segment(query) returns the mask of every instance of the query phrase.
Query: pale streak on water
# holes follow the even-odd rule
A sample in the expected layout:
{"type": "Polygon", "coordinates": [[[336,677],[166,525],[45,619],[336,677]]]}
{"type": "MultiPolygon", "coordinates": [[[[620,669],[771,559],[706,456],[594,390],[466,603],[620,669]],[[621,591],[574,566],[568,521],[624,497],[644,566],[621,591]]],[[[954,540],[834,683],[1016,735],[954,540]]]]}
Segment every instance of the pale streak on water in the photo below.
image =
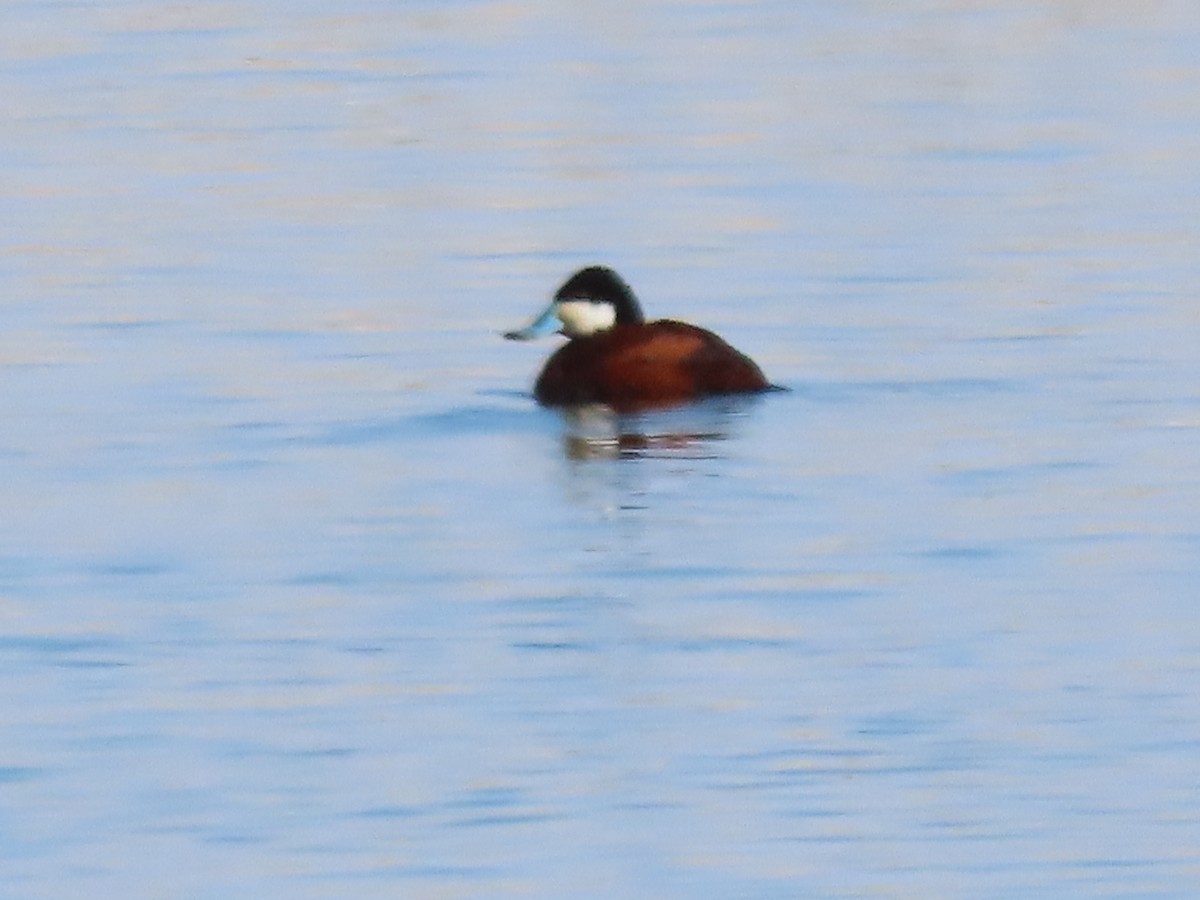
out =
{"type": "Polygon", "coordinates": [[[7,2],[0,31],[0,413],[0,895],[16,897],[1186,897],[1200,884],[1200,311],[1200,6],[1186,2],[667,2],[558,5],[534,2],[138,3],[7,2]],[[526,391],[548,346],[501,342],[575,265],[614,264],[638,287],[650,312],[707,323],[755,356],[791,393],[629,422],[569,421],[535,408],[526,391]]]}

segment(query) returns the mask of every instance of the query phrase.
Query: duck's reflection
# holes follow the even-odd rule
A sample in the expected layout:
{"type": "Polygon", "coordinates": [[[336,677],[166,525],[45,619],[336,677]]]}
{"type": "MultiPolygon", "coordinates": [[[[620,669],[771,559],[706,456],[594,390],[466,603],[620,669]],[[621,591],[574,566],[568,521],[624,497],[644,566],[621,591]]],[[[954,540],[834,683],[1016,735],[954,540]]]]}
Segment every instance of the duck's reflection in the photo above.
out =
{"type": "Polygon", "coordinates": [[[670,457],[696,459],[719,457],[718,446],[728,438],[757,397],[722,397],[671,409],[618,413],[603,405],[571,407],[562,411],[564,426],[563,444],[566,458],[577,461],[650,457],[670,457]]]}

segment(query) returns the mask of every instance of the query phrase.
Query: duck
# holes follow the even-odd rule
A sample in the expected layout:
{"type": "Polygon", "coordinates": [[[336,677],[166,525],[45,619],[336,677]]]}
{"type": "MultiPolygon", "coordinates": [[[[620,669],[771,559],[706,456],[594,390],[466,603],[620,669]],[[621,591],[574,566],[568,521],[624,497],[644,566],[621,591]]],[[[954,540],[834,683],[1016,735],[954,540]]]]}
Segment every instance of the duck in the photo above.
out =
{"type": "Polygon", "coordinates": [[[575,272],[559,287],[548,307],[526,328],[505,332],[506,339],[528,341],[554,330],[569,339],[550,356],[534,384],[534,398],[546,407],[567,407],[602,404],[621,412],[679,405],[717,396],[760,393],[779,389],[768,381],[758,364],[711,331],[676,319],[646,320],[637,297],[624,279],[608,266],[592,265],[575,272]]]}

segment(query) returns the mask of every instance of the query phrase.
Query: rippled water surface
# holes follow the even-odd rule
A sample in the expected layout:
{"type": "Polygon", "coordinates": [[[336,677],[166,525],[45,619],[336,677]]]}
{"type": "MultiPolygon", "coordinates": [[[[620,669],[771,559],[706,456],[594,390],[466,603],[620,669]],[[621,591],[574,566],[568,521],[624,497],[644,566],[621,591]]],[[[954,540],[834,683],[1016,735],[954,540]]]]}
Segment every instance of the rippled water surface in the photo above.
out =
{"type": "Polygon", "coordinates": [[[1200,6],[1186,2],[667,2],[558,5],[534,2],[128,3],[8,2],[0,31],[0,790],[0,895],[16,897],[1190,897],[1200,882],[1200,167],[1200,6]],[[567,416],[536,408],[527,390],[552,343],[512,345],[498,333],[524,323],[576,266],[612,264],[637,288],[648,311],[704,323],[750,354],[787,393],[620,419],[594,409],[567,416]]]}

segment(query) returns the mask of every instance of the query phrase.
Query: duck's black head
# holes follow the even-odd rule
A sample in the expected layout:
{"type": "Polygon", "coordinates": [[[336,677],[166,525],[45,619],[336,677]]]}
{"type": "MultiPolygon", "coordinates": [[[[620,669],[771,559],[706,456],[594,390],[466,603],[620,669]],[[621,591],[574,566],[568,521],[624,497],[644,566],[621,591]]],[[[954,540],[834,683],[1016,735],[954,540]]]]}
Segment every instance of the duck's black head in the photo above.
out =
{"type": "Polygon", "coordinates": [[[635,325],[644,323],[644,317],[637,298],[627,283],[611,268],[600,266],[591,266],[580,270],[570,277],[555,294],[554,301],[560,308],[559,317],[562,318],[561,308],[564,303],[581,302],[611,307],[613,311],[613,324],[635,325]]]}
{"type": "Polygon", "coordinates": [[[505,336],[511,339],[526,340],[549,331],[554,319],[561,323],[561,333],[571,338],[584,337],[609,329],[617,325],[639,325],[645,322],[638,300],[626,282],[612,269],[601,266],[590,266],[575,272],[556,292],[550,305],[531,325],[518,331],[507,332],[505,336]]]}

